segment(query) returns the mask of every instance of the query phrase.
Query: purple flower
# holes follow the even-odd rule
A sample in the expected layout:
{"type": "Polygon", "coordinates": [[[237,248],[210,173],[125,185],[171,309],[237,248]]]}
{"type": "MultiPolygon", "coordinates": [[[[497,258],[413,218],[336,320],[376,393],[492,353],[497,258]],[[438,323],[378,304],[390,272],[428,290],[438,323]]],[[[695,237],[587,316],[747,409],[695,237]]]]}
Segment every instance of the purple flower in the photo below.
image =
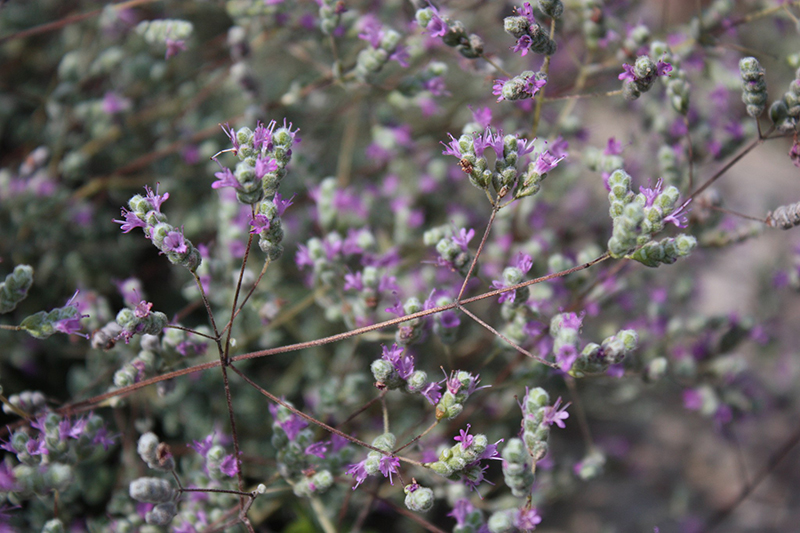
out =
{"type": "Polygon", "coordinates": [[[187,253],[189,249],[183,234],[182,231],[170,231],[164,239],[163,242],[163,246],[162,250],[166,252],[170,252],[178,254],[183,254],[187,253]]]}
{"type": "Polygon", "coordinates": [[[278,170],[278,166],[277,161],[273,158],[264,158],[260,156],[256,158],[255,173],[257,179],[262,179],[266,174],[274,172],[278,170]]]}
{"type": "Polygon", "coordinates": [[[107,428],[101,427],[97,432],[92,441],[93,444],[98,444],[103,446],[104,450],[108,450],[109,446],[113,444],[117,436],[115,435],[109,435],[107,428]]]}
{"type": "Polygon", "coordinates": [[[202,456],[205,458],[209,451],[213,445],[213,441],[216,431],[199,441],[194,441],[189,446],[202,456]]]}
{"type": "Polygon", "coordinates": [[[604,155],[618,155],[622,153],[622,143],[616,140],[615,137],[610,137],[608,140],[606,149],[603,152],[604,155]]]}
{"type": "Polygon", "coordinates": [[[225,457],[220,464],[220,471],[224,474],[230,477],[236,476],[239,470],[238,468],[238,464],[233,454],[230,454],[225,457]]]}
{"type": "Polygon", "coordinates": [[[483,128],[487,128],[490,124],[492,119],[492,113],[490,107],[485,107],[479,108],[474,110],[470,107],[473,116],[473,120],[477,123],[483,128]]]}
{"type": "Polygon", "coordinates": [[[688,217],[686,216],[690,209],[689,206],[693,198],[689,198],[663,219],[664,223],[671,223],[680,228],[686,228],[688,225],[688,217]]]}
{"type": "Polygon", "coordinates": [[[530,2],[523,2],[523,6],[521,8],[517,9],[517,13],[521,16],[525,17],[531,25],[536,22],[534,17],[533,10],[532,6],[531,6],[530,2]]]}
{"type": "Polygon", "coordinates": [[[565,411],[571,404],[571,402],[567,402],[563,407],[559,408],[562,399],[559,397],[553,406],[546,406],[544,409],[544,416],[542,422],[545,426],[550,426],[555,423],[560,428],[565,428],[564,420],[566,420],[570,415],[565,411]]]}
{"type": "Polygon", "coordinates": [[[562,371],[567,372],[571,370],[572,366],[578,357],[577,349],[572,345],[565,345],[560,347],[556,355],[556,362],[562,371]]]}
{"type": "Polygon", "coordinates": [[[440,141],[440,145],[441,144],[446,147],[446,150],[441,153],[444,155],[451,155],[456,157],[460,159],[462,158],[462,153],[460,148],[458,139],[454,138],[452,134],[447,133],[451,140],[447,145],[440,141]]]}
{"type": "Polygon", "coordinates": [[[473,237],[475,233],[474,229],[471,228],[468,230],[461,228],[457,236],[455,235],[451,236],[451,240],[456,244],[464,251],[468,251],[468,244],[473,237]]]}
{"type": "Polygon", "coordinates": [[[634,81],[637,79],[632,65],[625,63],[622,65],[623,69],[623,73],[618,75],[618,79],[622,81],[627,80],[634,81]]]}
{"type": "Polygon", "coordinates": [[[44,434],[40,434],[37,438],[28,440],[26,444],[26,450],[28,454],[32,456],[43,455],[48,455],[49,453],[45,445],[44,434]]]}
{"type": "Polygon", "coordinates": [[[515,520],[515,526],[519,529],[525,531],[534,530],[539,523],[541,523],[542,519],[535,508],[523,509],[525,508],[519,510],[519,512],[515,520]]]}
{"type": "Polygon", "coordinates": [[[534,168],[538,174],[543,175],[555,168],[561,160],[563,160],[565,156],[559,157],[554,156],[551,152],[545,149],[537,158],[534,168]]]}
{"type": "Polygon", "coordinates": [[[220,124],[220,126],[228,137],[231,142],[233,147],[233,152],[235,156],[238,153],[240,146],[235,130],[227,123],[223,124],[225,125],[220,124]]]}
{"type": "Polygon", "coordinates": [[[174,56],[181,52],[186,50],[187,48],[184,40],[175,40],[167,38],[165,41],[166,47],[165,59],[169,59],[174,56]]]}
{"type": "Polygon", "coordinates": [[[211,184],[211,189],[220,189],[224,187],[232,187],[235,189],[240,189],[241,185],[229,168],[224,168],[221,164],[222,170],[213,174],[218,180],[211,184]]]}
{"type": "Polygon", "coordinates": [[[360,462],[355,464],[351,464],[350,467],[346,472],[346,474],[352,475],[356,481],[356,484],[351,488],[354,490],[368,477],[368,473],[365,468],[366,459],[360,462]]]}
{"type": "Polygon", "coordinates": [[[455,437],[454,436],[454,440],[461,443],[462,450],[465,450],[470,447],[473,442],[474,438],[473,436],[468,434],[470,428],[470,424],[467,424],[467,428],[465,432],[465,430],[460,430],[460,435],[455,437]]]}
{"type": "Polygon", "coordinates": [[[640,193],[644,195],[646,201],[645,203],[645,207],[651,207],[658,195],[662,193],[663,187],[663,179],[659,178],[656,183],[655,187],[651,188],[639,187],[640,193]]]}
{"type": "Polygon", "coordinates": [[[254,150],[259,151],[266,147],[267,151],[272,150],[272,135],[277,124],[275,120],[272,120],[266,127],[259,121],[254,131],[253,140],[254,150]]]}
{"type": "Polygon", "coordinates": [[[462,498],[455,502],[452,512],[446,515],[455,518],[457,527],[463,527],[466,523],[467,516],[474,511],[474,507],[467,498],[462,498]]]}
{"type": "Polygon", "coordinates": [[[502,94],[503,88],[505,83],[509,81],[508,79],[495,79],[493,85],[492,90],[492,94],[498,97],[497,102],[503,101],[505,99],[502,94]]]}
{"type": "Polygon", "coordinates": [[[698,411],[702,408],[703,402],[702,396],[698,390],[694,389],[688,389],[683,391],[682,396],[684,408],[688,410],[694,411],[698,411]]]}
{"type": "Polygon", "coordinates": [[[431,405],[436,405],[439,401],[442,395],[440,391],[441,387],[440,383],[436,382],[430,382],[425,387],[420,390],[420,393],[428,400],[431,405]]]}
{"type": "Polygon", "coordinates": [[[103,112],[109,115],[117,114],[130,108],[131,102],[126,98],[118,96],[115,92],[110,91],[105,93],[102,105],[103,112]]]}
{"type": "Polygon", "coordinates": [[[251,234],[258,234],[264,231],[269,229],[271,224],[271,220],[265,215],[261,214],[255,214],[250,223],[251,228],[249,232],[251,234]]]}
{"type": "Polygon", "coordinates": [[[382,456],[379,463],[379,468],[381,472],[384,476],[389,478],[391,484],[393,485],[392,473],[397,473],[399,466],[400,462],[398,458],[394,457],[386,456],[382,456]]]}
{"type": "Polygon", "coordinates": [[[529,52],[532,45],[532,39],[529,35],[525,34],[518,39],[514,47],[511,47],[512,51],[520,53],[521,57],[525,57],[525,55],[529,52]]]}
{"type": "Polygon", "coordinates": [[[347,273],[344,277],[345,282],[344,285],[343,290],[353,290],[360,291],[364,289],[362,278],[362,274],[360,271],[353,274],[347,273]]]}
{"type": "Polygon", "coordinates": [[[146,198],[152,206],[155,211],[159,213],[161,212],[161,206],[169,197],[169,193],[164,193],[163,195],[159,195],[158,192],[159,183],[157,183],[155,192],[149,187],[145,185],[146,198]]]}
{"type": "Polygon", "coordinates": [[[358,38],[367,41],[375,49],[380,48],[380,43],[384,35],[383,27],[374,15],[365,15],[361,20],[362,32],[358,34],[358,38]]]}
{"type": "Polygon", "coordinates": [[[112,219],[113,222],[121,224],[121,228],[124,233],[129,233],[133,228],[139,227],[146,228],[147,225],[144,220],[140,219],[134,212],[130,211],[123,207],[121,211],[124,220],[112,219]]]}
{"type": "Polygon", "coordinates": [[[656,75],[661,76],[668,75],[673,69],[671,64],[662,60],[658,60],[656,67],[656,75]]]}
{"type": "Polygon", "coordinates": [[[145,318],[149,315],[151,310],[153,306],[153,303],[145,301],[146,300],[141,300],[134,308],[134,316],[141,319],[145,318]]]}
{"type": "Polygon", "coordinates": [[[331,441],[320,441],[310,445],[305,448],[305,453],[308,455],[313,455],[323,459],[325,458],[325,454],[327,451],[331,441]]]}
{"type": "Polygon", "coordinates": [[[295,262],[298,267],[301,268],[305,266],[313,267],[314,262],[310,255],[308,248],[302,244],[298,244],[298,250],[295,256],[295,262]]]}
{"type": "Polygon", "coordinates": [[[443,37],[449,30],[447,23],[442,19],[437,8],[430,6],[428,7],[432,12],[431,19],[426,28],[430,33],[430,37],[443,37]]]}
{"type": "Polygon", "coordinates": [[[292,206],[295,195],[288,199],[289,200],[284,200],[280,194],[276,192],[273,198],[272,203],[276,206],[277,212],[277,216],[282,216],[288,207],[292,206]]]}

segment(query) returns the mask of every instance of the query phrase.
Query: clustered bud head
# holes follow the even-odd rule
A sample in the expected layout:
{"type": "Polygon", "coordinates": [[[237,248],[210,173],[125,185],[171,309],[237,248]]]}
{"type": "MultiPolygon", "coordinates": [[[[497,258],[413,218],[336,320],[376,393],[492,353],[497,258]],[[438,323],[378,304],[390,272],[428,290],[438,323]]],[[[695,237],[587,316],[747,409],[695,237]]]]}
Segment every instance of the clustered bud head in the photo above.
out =
{"type": "Polygon", "coordinates": [[[160,442],[157,436],[151,432],[141,435],[137,444],[137,452],[142,460],[152,469],[167,472],[175,470],[175,462],[168,446],[164,443],[160,442]]]}
{"type": "MultiPolygon", "coordinates": [[[[770,107],[769,112],[770,119],[779,131],[786,132],[797,130],[800,123],[800,67],[795,71],[795,78],[790,84],[789,89],[780,100],[776,100],[770,107]]],[[[798,166],[796,157],[792,161],[798,166]]]]}
{"type": "Polygon", "coordinates": [[[762,114],[766,106],[767,98],[767,90],[764,70],[756,58],[752,57],[745,57],[740,60],[739,65],[740,73],[742,81],[742,100],[746,105],[746,112],[752,117],[756,118],[762,114]]]}
{"type": "Polygon", "coordinates": [[[527,498],[531,493],[535,477],[532,469],[531,458],[522,440],[518,438],[512,438],[507,443],[503,450],[502,455],[503,461],[502,466],[505,484],[510,488],[514,496],[522,498],[527,498]]]}
{"type": "Polygon", "coordinates": [[[672,264],[680,257],[687,256],[696,246],[696,240],[693,236],[682,234],[655,242],[653,236],[664,229],[665,225],[670,222],[683,229],[688,223],[685,215],[689,201],[678,204],[680,194],[675,186],[663,187],[663,180],[659,179],[654,188],[640,187],[640,193],[635,195],[631,190],[631,178],[624,170],[618,169],[612,173],[608,180],[610,209],[609,213],[613,221],[612,235],[608,242],[608,250],[613,258],[627,257],[638,261],[647,266],[656,267],[663,263],[672,264]]]}
{"type": "Polygon", "coordinates": [[[4,281],[0,283],[0,314],[9,312],[14,310],[19,303],[27,297],[27,294],[33,282],[33,268],[28,265],[17,265],[14,269],[12,273],[7,275],[4,281]]]}
{"type": "Polygon", "coordinates": [[[429,488],[421,486],[415,483],[404,486],[404,492],[406,495],[404,500],[406,507],[410,510],[418,512],[427,512],[432,508],[435,501],[433,491],[429,488]]]}
{"type": "Polygon", "coordinates": [[[416,11],[415,17],[418,24],[423,28],[433,37],[440,37],[445,45],[456,48],[462,56],[468,59],[476,59],[482,56],[484,51],[484,40],[476,34],[468,34],[462,22],[453,20],[441,14],[437,8],[430,6],[416,11]]]}

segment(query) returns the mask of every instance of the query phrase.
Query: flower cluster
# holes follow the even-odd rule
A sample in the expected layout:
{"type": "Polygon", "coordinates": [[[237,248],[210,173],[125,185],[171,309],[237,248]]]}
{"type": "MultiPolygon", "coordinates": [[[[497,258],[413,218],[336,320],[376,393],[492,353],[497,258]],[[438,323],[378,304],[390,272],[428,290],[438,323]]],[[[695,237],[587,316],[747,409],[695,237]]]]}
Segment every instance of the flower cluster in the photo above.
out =
{"type": "MultiPolygon", "coordinates": [[[[790,83],[789,90],[785,92],[782,98],[773,102],[769,110],[769,115],[771,120],[776,126],[779,131],[788,131],[797,130],[800,119],[800,67],[795,72],[795,79],[790,83]]],[[[794,143],[792,148],[793,148],[798,145],[794,143]]],[[[795,159],[795,165],[797,165],[796,158],[795,159]]]]}
{"type": "Polygon", "coordinates": [[[372,442],[372,446],[383,451],[384,453],[378,451],[372,450],[368,453],[367,458],[355,464],[351,464],[346,473],[353,476],[357,483],[353,487],[353,491],[370,476],[381,474],[388,479],[393,485],[392,474],[399,472],[399,459],[392,455],[396,442],[395,434],[389,433],[385,433],[375,438],[372,442]]]}
{"type": "MultiPolygon", "coordinates": [[[[518,15],[504,18],[504,30],[518,40],[512,49],[523,57],[530,51],[549,56],[554,54],[557,49],[556,43],[550,37],[546,29],[539,25],[533,15],[533,9],[530,2],[524,2],[523,7],[517,10],[518,15]]],[[[555,2],[546,2],[551,5],[548,16],[555,18],[563,12],[563,6],[559,8],[555,6],[555,2]]]]}
{"type": "Polygon", "coordinates": [[[446,389],[436,404],[436,420],[449,420],[454,418],[460,414],[463,409],[463,405],[470,396],[476,391],[490,386],[477,387],[480,380],[479,375],[474,376],[470,373],[465,371],[458,370],[452,372],[450,376],[445,379],[446,389]]]}
{"type": "Polygon", "coordinates": [[[154,20],[142,21],[136,26],[135,31],[149,44],[156,46],[162,46],[166,47],[165,60],[187,49],[185,42],[192,34],[194,29],[192,23],[184,20],[172,19],[154,20]]]}
{"type": "Polygon", "coordinates": [[[79,332],[82,328],[80,320],[89,316],[81,313],[78,302],[76,300],[78,293],[77,291],[67,302],[65,306],[60,308],[56,308],[48,312],[44,311],[40,311],[23,319],[19,326],[21,330],[25,331],[33,337],[41,339],[47,338],[57,333],[72,334],[80,334],[79,332]]]}
{"type": "Polygon", "coordinates": [[[394,60],[403,67],[408,67],[408,54],[403,45],[400,44],[401,36],[398,32],[383,27],[378,20],[372,17],[364,17],[361,32],[358,34],[359,38],[367,42],[370,46],[358,54],[354,71],[355,77],[362,82],[366,82],[375,76],[389,61],[394,60]]]}
{"type": "Polygon", "coordinates": [[[762,114],[766,106],[768,96],[764,69],[755,57],[744,57],[739,62],[739,67],[742,84],[742,100],[745,104],[747,113],[752,117],[756,118],[762,114]]]}
{"type": "Polygon", "coordinates": [[[441,395],[439,391],[441,387],[437,382],[427,382],[427,372],[414,369],[414,357],[409,354],[404,354],[405,350],[394,343],[391,348],[382,347],[382,357],[373,361],[370,367],[375,380],[376,388],[394,390],[400,388],[409,393],[421,393],[433,406],[437,403],[441,395]]]}
{"type": "Polygon", "coordinates": [[[612,173],[608,180],[610,205],[609,212],[613,220],[613,232],[608,244],[608,249],[612,257],[628,256],[650,267],[655,267],[663,263],[670,264],[690,253],[696,245],[695,237],[684,234],[658,241],[653,241],[653,236],[662,230],[668,222],[684,229],[688,222],[685,215],[689,201],[679,204],[679,193],[677,188],[672,185],[663,190],[663,182],[659,179],[654,188],[640,188],[640,193],[636,195],[631,191],[631,177],[621,168],[612,173]]]}
{"type": "Polygon", "coordinates": [[[623,72],[617,78],[623,82],[622,92],[625,99],[631,101],[640,97],[642,93],[649,91],[653,85],[657,77],[666,76],[672,71],[672,65],[660,59],[656,64],[648,55],[641,55],[636,60],[632,66],[628,63],[623,64],[623,72]]]}
{"type": "Polygon", "coordinates": [[[161,212],[161,206],[169,197],[169,192],[159,196],[157,187],[155,192],[150,188],[145,186],[146,195],[135,194],[128,202],[129,210],[122,207],[122,214],[125,220],[113,220],[121,225],[122,232],[127,233],[137,227],[141,227],[147,238],[174,264],[178,264],[187,268],[192,272],[196,271],[202,260],[200,253],[189,240],[184,237],[183,230],[179,230],[168,223],[166,215],[161,212]]]}
{"type": "Polygon", "coordinates": [[[506,444],[501,455],[503,459],[502,466],[505,484],[511,489],[513,495],[517,497],[524,498],[530,496],[535,478],[530,461],[531,457],[528,452],[523,441],[518,438],[512,438],[506,444]]]}
{"type": "Polygon", "coordinates": [[[483,38],[475,34],[468,35],[464,26],[460,21],[453,20],[441,14],[438,9],[431,5],[416,11],[415,18],[420,27],[427,29],[430,37],[440,37],[445,45],[456,48],[462,56],[471,60],[483,56],[484,46],[483,38]]]}
{"type": "Polygon", "coordinates": [[[470,426],[468,423],[466,431],[460,429],[460,435],[453,438],[459,443],[441,450],[437,461],[427,464],[429,468],[438,474],[453,481],[461,481],[471,490],[475,490],[484,481],[493,484],[485,479],[484,474],[489,465],[482,464],[481,461],[491,459],[500,459],[497,449],[497,445],[502,439],[493,444],[489,444],[487,437],[482,434],[469,435],[470,426]]]}
{"type": "Polygon", "coordinates": [[[561,398],[559,397],[554,405],[549,405],[549,394],[543,389],[539,387],[527,390],[521,405],[523,415],[522,426],[522,439],[531,458],[534,468],[537,462],[544,458],[548,451],[548,442],[551,424],[555,424],[561,428],[565,427],[564,420],[570,416],[566,411],[570,404],[569,402],[560,408],[561,398]]]}

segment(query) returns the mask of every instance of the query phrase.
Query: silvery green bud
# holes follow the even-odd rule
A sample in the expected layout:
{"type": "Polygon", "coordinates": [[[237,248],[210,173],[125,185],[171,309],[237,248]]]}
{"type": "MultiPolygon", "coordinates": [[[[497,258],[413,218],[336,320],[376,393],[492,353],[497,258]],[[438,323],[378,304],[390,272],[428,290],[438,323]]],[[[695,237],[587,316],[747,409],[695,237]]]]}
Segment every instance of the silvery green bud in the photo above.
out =
{"type": "Polygon", "coordinates": [[[169,481],[162,479],[150,477],[143,477],[135,480],[130,484],[129,491],[130,496],[135,500],[146,503],[163,503],[174,499],[176,492],[169,481]]]}
{"type": "Polygon", "coordinates": [[[392,451],[396,444],[396,436],[392,433],[385,433],[378,436],[372,441],[372,445],[375,447],[388,452],[392,451]]]}
{"type": "Polygon", "coordinates": [[[430,488],[422,487],[414,483],[413,483],[404,487],[404,492],[406,493],[405,502],[406,507],[410,510],[418,512],[427,512],[432,508],[435,501],[433,492],[430,488]]]}
{"type": "Polygon", "coordinates": [[[157,505],[151,510],[146,513],[145,520],[149,525],[164,526],[169,524],[177,514],[178,511],[175,502],[165,502],[157,505]]]}
{"type": "Polygon", "coordinates": [[[45,523],[40,533],[65,533],[65,529],[63,524],[60,519],[55,518],[50,520],[45,523]]]}
{"type": "Polygon", "coordinates": [[[662,357],[654,359],[648,363],[643,372],[642,377],[645,382],[652,383],[658,381],[665,376],[668,368],[668,362],[666,358],[662,357]]]}
{"type": "Polygon", "coordinates": [[[527,414],[534,413],[539,409],[549,404],[550,402],[548,393],[542,388],[538,387],[529,390],[524,400],[524,412],[527,414]]]}
{"type": "Polygon", "coordinates": [[[28,265],[17,265],[12,272],[6,276],[4,281],[0,285],[0,314],[9,312],[15,309],[18,304],[27,297],[27,293],[33,282],[33,268],[28,265]]]}
{"type": "Polygon", "coordinates": [[[743,88],[742,100],[746,105],[747,113],[752,117],[757,118],[763,111],[766,105],[767,97],[766,83],[763,69],[756,58],[752,57],[741,58],[739,65],[740,73],[742,80],[742,90],[743,88]]]}
{"type": "Polygon", "coordinates": [[[528,34],[528,29],[530,25],[526,17],[522,16],[513,16],[504,18],[504,30],[515,38],[518,39],[528,34]]]}
{"type": "Polygon", "coordinates": [[[561,0],[538,0],[538,6],[541,11],[547,16],[551,18],[556,19],[560,18],[563,13],[564,9],[563,4],[561,0]]]}
{"type": "Polygon", "coordinates": [[[515,523],[515,516],[517,511],[514,509],[508,509],[495,512],[490,517],[487,523],[488,528],[491,533],[507,533],[516,530],[515,523]]]}

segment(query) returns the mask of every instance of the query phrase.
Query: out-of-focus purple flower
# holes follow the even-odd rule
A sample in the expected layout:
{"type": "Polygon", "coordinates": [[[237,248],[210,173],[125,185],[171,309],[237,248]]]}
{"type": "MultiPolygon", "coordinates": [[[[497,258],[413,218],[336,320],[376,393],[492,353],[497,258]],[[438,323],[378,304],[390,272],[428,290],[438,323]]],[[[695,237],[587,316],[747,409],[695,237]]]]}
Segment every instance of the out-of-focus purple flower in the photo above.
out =
{"type": "Polygon", "coordinates": [[[680,228],[686,228],[688,225],[688,217],[687,215],[691,208],[689,206],[693,198],[689,198],[679,206],[671,213],[663,219],[664,223],[671,223],[680,228]]]}
{"type": "Polygon", "coordinates": [[[235,477],[239,471],[238,467],[238,463],[232,453],[223,458],[222,462],[220,464],[220,471],[229,477],[235,477]]]}
{"type": "Polygon", "coordinates": [[[442,395],[440,391],[441,387],[440,383],[436,382],[429,382],[424,388],[420,390],[420,393],[428,400],[431,405],[436,405],[439,401],[442,395]]]}
{"type": "Polygon", "coordinates": [[[541,523],[542,519],[535,508],[524,509],[524,508],[519,510],[515,520],[515,526],[519,529],[525,531],[530,531],[535,529],[537,525],[541,523]]]}
{"type": "Polygon", "coordinates": [[[305,453],[308,455],[313,455],[318,457],[324,459],[329,446],[332,443],[329,441],[320,441],[314,443],[310,445],[305,448],[305,453]]]}
{"type": "Polygon", "coordinates": [[[187,49],[186,45],[184,40],[176,40],[167,38],[165,41],[166,47],[165,59],[169,59],[174,56],[187,49]]]}
{"type": "Polygon", "coordinates": [[[603,153],[605,155],[618,155],[622,153],[622,143],[616,140],[615,137],[610,137],[608,140],[607,145],[603,153]]]}
{"type": "Polygon", "coordinates": [[[269,218],[265,215],[261,214],[255,214],[250,223],[251,228],[249,232],[251,234],[258,234],[265,230],[267,230],[270,228],[271,222],[269,218]]]}
{"type": "Polygon", "coordinates": [[[464,228],[460,228],[458,235],[452,235],[451,240],[456,244],[464,251],[468,251],[468,244],[475,234],[474,229],[470,228],[468,231],[464,228]]]}

